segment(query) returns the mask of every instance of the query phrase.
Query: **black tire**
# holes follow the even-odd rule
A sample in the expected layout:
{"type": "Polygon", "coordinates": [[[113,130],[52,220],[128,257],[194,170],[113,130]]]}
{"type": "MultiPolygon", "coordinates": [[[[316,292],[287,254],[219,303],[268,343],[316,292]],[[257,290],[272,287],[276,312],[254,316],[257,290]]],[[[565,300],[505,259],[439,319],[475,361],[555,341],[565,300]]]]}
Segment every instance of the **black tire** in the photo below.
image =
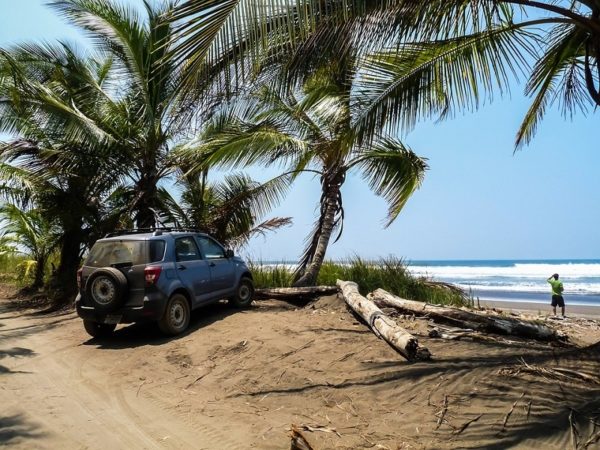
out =
{"type": "Polygon", "coordinates": [[[119,270],[111,267],[106,267],[95,270],[88,278],[86,282],[85,289],[86,297],[91,304],[97,310],[101,312],[110,312],[116,310],[124,303],[128,289],[127,277],[119,270]]]}
{"type": "Polygon", "coordinates": [[[254,294],[254,288],[253,281],[249,278],[243,277],[237,287],[235,295],[229,299],[229,303],[234,306],[238,308],[245,308],[250,306],[252,302],[254,294]]]}
{"type": "Polygon", "coordinates": [[[168,335],[177,335],[185,331],[189,325],[191,312],[189,303],[186,297],[181,294],[174,294],[169,300],[162,318],[159,320],[158,325],[162,332],[168,335]]]}
{"type": "Polygon", "coordinates": [[[83,320],[84,326],[87,333],[91,336],[95,338],[106,337],[111,335],[114,331],[116,327],[116,324],[104,324],[88,320],[83,320]]]}

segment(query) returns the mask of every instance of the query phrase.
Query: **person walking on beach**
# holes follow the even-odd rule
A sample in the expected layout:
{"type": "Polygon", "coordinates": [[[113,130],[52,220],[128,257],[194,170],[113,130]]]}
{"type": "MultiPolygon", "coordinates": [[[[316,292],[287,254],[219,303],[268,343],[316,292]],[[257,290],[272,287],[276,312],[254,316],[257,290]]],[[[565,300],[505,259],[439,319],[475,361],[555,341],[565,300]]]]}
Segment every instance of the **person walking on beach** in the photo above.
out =
{"type": "Polygon", "coordinates": [[[565,305],[562,293],[564,289],[562,281],[559,280],[559,275],[556,273],[547,279],[547,282],[550,283],[552,290],[552,300],[551,305],[553,309],[553,313],[556,317],[556,306],[560,306],[563,319],[565,316],[565,305]]]}

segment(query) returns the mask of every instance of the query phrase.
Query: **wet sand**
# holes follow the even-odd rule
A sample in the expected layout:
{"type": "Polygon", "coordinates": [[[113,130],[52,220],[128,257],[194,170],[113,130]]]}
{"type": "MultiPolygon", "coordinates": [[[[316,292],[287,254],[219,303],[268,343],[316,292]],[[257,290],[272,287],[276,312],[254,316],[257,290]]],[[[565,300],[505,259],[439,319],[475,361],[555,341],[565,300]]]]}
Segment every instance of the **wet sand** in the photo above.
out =
{"type": "MultiPolygon", "coordinates": [[[[530,314],[537,314],[545,316],[552,315],[552,308],[549,301],[547,304],[542,303],[509,301],[491,300],[480,300],[481,307],[482,306],[492,307],[504,310],[510,310],[516,312],[526,312],[530,314]]],[[[600,319],[600,307],[583,305],[569,305],[567,302],[566,307],[566,313],[567,317],[571,316],[576,317],[583,317],[596,319],[600,319]]],[[[557,308],[557,313],[560,314],[560,308],[557,308]]]]}

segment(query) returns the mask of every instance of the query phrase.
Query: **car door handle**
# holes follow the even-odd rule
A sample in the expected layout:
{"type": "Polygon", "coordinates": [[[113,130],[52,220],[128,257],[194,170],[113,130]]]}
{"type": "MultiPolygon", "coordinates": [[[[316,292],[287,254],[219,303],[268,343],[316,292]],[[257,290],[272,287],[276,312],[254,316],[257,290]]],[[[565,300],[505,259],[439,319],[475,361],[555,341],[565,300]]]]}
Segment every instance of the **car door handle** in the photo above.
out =
{"type": "Polygon", "coordinates": [[[178,265],[178,269],[181,270],[186,270],[186,266],[182,265],[178,265]]]}
{"type": "Polygon", "coordinates": [[[208,265],[211,267],[215,267],[217,265],[213,262],[212,262],[208,265]]]}

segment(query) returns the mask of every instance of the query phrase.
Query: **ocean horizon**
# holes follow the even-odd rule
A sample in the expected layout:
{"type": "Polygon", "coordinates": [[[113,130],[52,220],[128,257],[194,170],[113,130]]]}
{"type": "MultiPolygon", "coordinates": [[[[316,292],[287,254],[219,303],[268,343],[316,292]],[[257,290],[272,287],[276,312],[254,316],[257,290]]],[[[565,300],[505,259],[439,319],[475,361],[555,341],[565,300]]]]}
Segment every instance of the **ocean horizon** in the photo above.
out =
{"type": "MultiPolygon", "coordinates": [[[[564,297],[567,305],[600,306],[600,259],[507,259],[485,260],[404,260],[413,275],[427,277],[437,281],[448,282],[459,286],[464,289],[475,299],[550,304],[551,290],[546,278],[557,272],[564,285],[564,297]]],[[[261,265],[283,264],[293,266],[293,262],[266,261],[261,265]]],[[[345,263],[344,259],[336,262],[345,263]]]]}

